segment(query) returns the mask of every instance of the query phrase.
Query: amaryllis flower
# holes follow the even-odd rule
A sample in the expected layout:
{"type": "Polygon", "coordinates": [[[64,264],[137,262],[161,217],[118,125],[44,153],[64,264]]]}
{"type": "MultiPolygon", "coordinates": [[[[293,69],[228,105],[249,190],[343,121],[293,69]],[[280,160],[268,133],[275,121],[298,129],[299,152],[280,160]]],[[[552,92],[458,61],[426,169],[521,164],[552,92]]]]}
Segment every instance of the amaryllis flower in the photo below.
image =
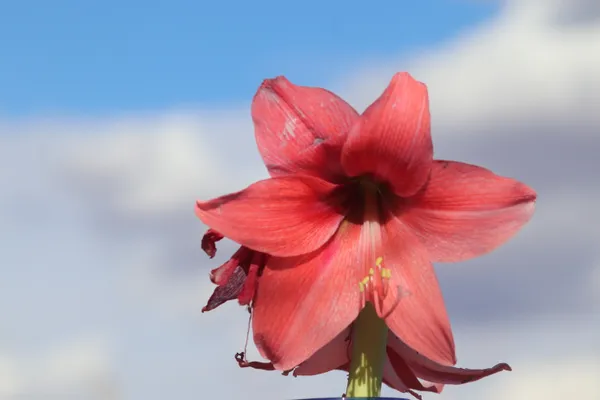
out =
{"type": "Polygon", "coordinates": [[[252,111],[258,147],[272,178],[254,183],[242,191],[196,204],[196,214],[211,230],[240,244],[242,253],[213,273],[213,281],[232,292],[217,302],[235,298],[247,287],[241,303],[251,302],[254,341],[261,355],[270,361],[257,367],[286,371],[293,370],[296,375],[315,375],[335,369],[348,369],[352,325],[367,302],[372,304],[389,329],[383,380],[393,388],[414,394],[413,390],[440,392],[443,385],[465,383],[510,368],[505,364],[482,370],[456,369],[455,347],[450,325],[432,262],[457,262],[490,252],[511,238],[532,216],[536,194],[532,189],[519,182],[474,165],[433,159],[427,87],[405,73],[396,74],[382,95],[360,116],[352,107],[328,90],[294,85],[283,77],[264,81],[253,100],[252,111]]]}

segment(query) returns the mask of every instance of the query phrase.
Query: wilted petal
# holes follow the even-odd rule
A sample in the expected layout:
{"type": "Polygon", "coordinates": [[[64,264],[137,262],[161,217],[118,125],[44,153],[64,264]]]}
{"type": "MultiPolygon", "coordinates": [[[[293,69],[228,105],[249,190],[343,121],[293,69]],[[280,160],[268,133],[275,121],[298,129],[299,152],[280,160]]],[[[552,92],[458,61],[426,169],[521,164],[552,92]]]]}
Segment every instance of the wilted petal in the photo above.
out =
{"type": "Polygon", "coordinates": [[[237,299],[243,287],[246,280],[247,274],[241,267],[237,266],[230,276],[228,277],[227,281],[216,287],[213,293],[209,299],[205,307],[203,307],[202,312],[211,311],[227,301],[237,299]]]}
{"type": "Polygon", "coordinates": [[[279,256],[293,256],[308,253],[317,249],[329,240],[337,229],[344,216],[334,193],[335,185],[319,179],[306,176],[290,177],[271,178],[260,181],[239,192],[205,202],[197,202],[196,215],[208,226],[234,241],[256,251],[279,256]]]}
{"type": "Polygon", "coordinates": [[[388,356],[384,361],[383,376],[383,382],[387,385],[394,389],[404,393],[408,392],[410,390],[407,384],[403,380],[401,376],[397,373],[388,356]]]}
{"type": "MultiPolygon", "coordinates": [[[[392,216],[384,226],[383,239],[387,255],[385,259],[386,267],[391,270],[390,291],[394,288],[401,292],[401,297],[397,305],[385,320],[391,331],[397,335],[407,344],[425,356],[440,363],[453,365],[456,361],[455,356],[455,348],[450,324],[435,272],[429,260],[427,251],[415,236],[396,218],[392,216]]],[[[393,298],[385,301],[392,302],[393,298]]]]}
{"type": "Polygon", "coordinates": [[[235,252],[232,258],[219,267],[211,271],[210,277],[212,282],[219,285],[214,291],[207,304],[203,309],[203,312],[211,310],[219,306],[225,302],[237,298],[240,305],[248,305],[253,300],[260,273],[264,267],[269,255],[253,251],[243,246],[235,252]]]}
{"type": "Polygon", "coordinates": [[[216,254],[217,249],[215,243],[223,239],[223,235],[211,229],[209,229],[204,235],[201,242],[201,247],[210,258],[213,258],[216,254]]]}
{"type": "Polygon", "coordinates": [[[349,224],[345,222],[330,242],[320,250],[312,254],[294,258],[270,258],[260,280],[253,308],[253,321],[254,341],[262,356],[270,360],[278,370],[288,370],[302,364],[347,328],[356,318],[360,310],[360,301],[358,283],[364,276],[356,267],[359,261],[355,248],[360,232],[360,226],[349,224]]]}
{"type": "Polygon", "coordinates": [[[408,73],[397,73],[385,91],[363,114],[350,132],[342,152],[342,166],[348,175],[355,176],[370,174],[381,180],[389,183],[398,196],[409,196],[415,193],[425,184],[431,168],[433,149],[430,133],[430,118],[427,89],[425,85],[415,80],[408,73]]]}
{"type": "Polygon", "coordinates": [[[496,175],[489,170],[476,166],[458,162],[446,161],[436,161],[433,165],[429,182],[422,192],[410,200],[401,215],[402,221],[411,226],[427,248],[432,261],[459,261],[469,259],[490,252],[507,241],[530,219],[534,212],[536,195],[532,189],[516,180],[496,175]]]}
{"type": "Polygon", "coordinates": [[[505,363],[498,364],[493,367],[485,369],[474,369],[458,368],[433,361],[409,346],[396,336],[391,335],[388,339],[388,344],[398,355],[402,357],[413,372],[420,378],[432,382],[443,384],[462,384],[478,380],[501,371],[510,371],[511,369],[509,365],[505,363]]]}
{"type": "Polygon", "coordinates": [[[294,85],[282,76],[265,80],[254,97],[252,105],[252,115],[255,126],[255,134],[258,147],[271,176],[279,176],[291,173],[305,173],[331,180],[341,175],[340,159],[341,145],[347,133],[359,115],[352,107],[336,95],[324,89],[294,85]]]}
{"type": "MultiPolygon", "coordinates": [[[[443,388],[443,385],[430,384],[423,384],[411,369],[405,360],[395,350],[390,344],[390,339],[388,339],[387,356],[387,360],[385,365],[384,374],[389,385],[395,389],[406,392],[408,389],[431,392],[440,393],[443,388]]],[[[419,398],[421,397],[412,392],[412,394],[419,398]]],[[[389,337],[395,337],[392,333],[389,337]]]]}

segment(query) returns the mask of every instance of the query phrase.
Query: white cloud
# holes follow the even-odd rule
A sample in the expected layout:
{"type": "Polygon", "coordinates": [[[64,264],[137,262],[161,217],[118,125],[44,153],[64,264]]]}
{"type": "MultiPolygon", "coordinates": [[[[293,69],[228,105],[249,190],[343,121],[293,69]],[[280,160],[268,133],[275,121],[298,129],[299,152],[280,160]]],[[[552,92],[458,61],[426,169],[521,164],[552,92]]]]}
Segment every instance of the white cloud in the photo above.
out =
{"type": "Polygon", "coordinates": [[[18,372],[17,367],[12,359],[4,356],[0,356],[0,398],[9,398],[18,394],[23,384],[18,372]]]}
{"type": "Polygon", "coordinates": [[[573,397],[594,399],[600,397],[600,384],[597,379],[600,372],[600,365],[597,360],[590,357],[580,357],[582,358],[549,359],[547,364],[541,364],[530,363],[523,366],[528,370],[518,378],[513,380],[502,386],[496,385],[496,390],[490,390],[488,400],[502,400],[508,397],[515,400],[529,400],[534,398],[556,400],[573,397]]]}
{"type": "Polygon", "coordinates": [[[97,380],[104,379],[111,367],[109,352],[106,348],[106,345],[97,339],[89,338],[71,341],[51,350],[44,360],[36,363],[41,371],[38,378],[49,385],[79,386],[82,383],[93,382],[97,380]]]}
{"type": "Polygon", "coordinates": [[[110,350],[104,341],[93,338],[75,338],[48,349],[44,352],[27,356],[13,357],[5,356],[0,359],[0,398],[10,399],[15,398],[38,399],[81,399],[79,398],[106,400],[119,398],[120,388],[114,373],[110,350]]]}
{"type": "MultiPolygon", "coordinates": [[[[565,126],[600,126],[600,116],[596,111],[600,98],[600,52],[594,50],[600,40],[600,18],[588,24],[559,25],[555,20],[567,12],[575,13],[591,1],[543,0],[514,0],[509,2],[497,18],[465,33],[456,40],[445,44],[433,51],[428,50],[414,60],[378,60],[376,64],[372,62],[353,76],[354,85],[345,82],[339,87],[354,103],[365,107],[384,88],[393,72],[407,69],[429,86],[435,127],[439,132],[449,131],[453,134],[463,132],[476,133],[478,128],[493,124],[497,127],[512,126],[537,120],[559,122],[565,126]]],[[[594,130],[560,129],[549,132],[531,132],[532,135],[594,135],[594,130]]]]}
{"type": "Polygon", "coordinates": [[[66,125],[72,137],[60,166],[76,179],[80,179],[82,184],[88,183],[108,192],[98,194],[109,198],[115,207],[128,214],[140,213],[145,214],[169,211],[187,205],[193,208],[193,199],[199,196],[215,195],[234,188],[234,184],[250,175],[257,176],[260,166],[256,152],[248,150],[253,148],[253,139],[249,116],[244,118],[242,112],[227,112],[210,115],[190,112],[168,112],[163,115],[117,118],[105,123],[96,135],[83,137],[66,125]]]}

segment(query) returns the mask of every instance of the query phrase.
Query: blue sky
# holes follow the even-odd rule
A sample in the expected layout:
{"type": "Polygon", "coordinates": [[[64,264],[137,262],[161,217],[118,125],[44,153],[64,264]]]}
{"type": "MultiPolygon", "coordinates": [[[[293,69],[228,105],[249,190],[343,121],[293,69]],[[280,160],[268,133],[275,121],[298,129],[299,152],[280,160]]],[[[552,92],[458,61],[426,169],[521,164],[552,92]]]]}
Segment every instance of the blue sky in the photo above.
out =
{"type": "Polygon", "coordinates": [[[370,7],[363,1],[338,1],[308,0],[300,2],[267,0],[247,1],[116,1],[3,1],[0,11],[0,114],[11,116],[60,113],[102,114],[135,110],[155,110],[171,107],[195,105],[214,107],[233,101],[248,102],[261,79],[281,74],[315,85],[323,85],[356,64],[391,54],[401,55],[446,41],[465,28],[491,17],[497,9],[495,2],[452,1],[436,0],[374,2],[370,7]]]}

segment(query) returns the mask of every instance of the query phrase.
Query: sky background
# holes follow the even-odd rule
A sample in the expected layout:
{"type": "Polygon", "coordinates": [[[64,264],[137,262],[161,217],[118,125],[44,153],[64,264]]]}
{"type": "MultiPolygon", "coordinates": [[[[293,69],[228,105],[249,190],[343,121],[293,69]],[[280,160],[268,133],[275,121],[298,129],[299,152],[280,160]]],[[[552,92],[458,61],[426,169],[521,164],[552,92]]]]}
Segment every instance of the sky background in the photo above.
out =
{"type": "Polygon", "coordinates": [[[530,184],[539,194],[535,216],[516,238],[491,254],[465,263],[436,265],[454,330],[460,367],[486,367],[505,360],[515,369],[468,385],[449,387],[440,395],[426,394],[424,399],[465,400],[600,399],[600,182],[596,171],[600,171],[600,4],[596,0],[420,1],[344,2],[334,1],[274,2],[111,1],[89,2],[63,1],[0,2],[0,399],[14,400],[143,400],[219,398],[270,400],[340,395],[345,389],[345,373],[335,372],[316,377],[284,377],[275,372],[239,369],[232,356],[244,347],[248,312],[232,302],[208,314],[199,313],[213,289],[207,275],[236,249],[233,243],[222,244],[212,261],[199,249],[204,227],[193,214],[194,201],[237,190],[267,175],[254,143],[249,105],[262,79],[283,74],[295,83],[330,88],[361,110],[379,95],[396,71],[408,71],[429,86],[436,157],[475,163],[530,184]]]}

